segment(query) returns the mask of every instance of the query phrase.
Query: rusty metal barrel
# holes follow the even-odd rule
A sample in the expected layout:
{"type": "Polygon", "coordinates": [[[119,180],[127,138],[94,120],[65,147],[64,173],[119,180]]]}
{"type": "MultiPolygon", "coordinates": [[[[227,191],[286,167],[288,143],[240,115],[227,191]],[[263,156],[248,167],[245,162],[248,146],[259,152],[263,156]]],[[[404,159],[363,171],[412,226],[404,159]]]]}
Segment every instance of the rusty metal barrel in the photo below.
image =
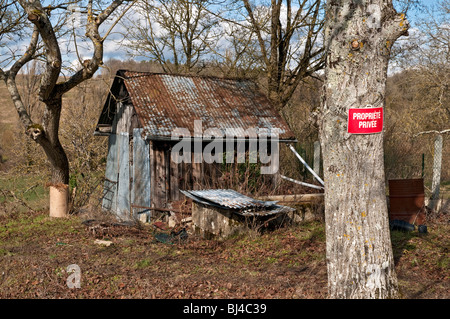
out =
{"type": "Polygon", "coordinates": [[[389,220],[402,220],[412,224],[419,225],[425,224],[425,206],[424,202],[425,198],[424,186],[424,182],[422,178],[418,179],[399,179],[389,180],[389,220]]]}

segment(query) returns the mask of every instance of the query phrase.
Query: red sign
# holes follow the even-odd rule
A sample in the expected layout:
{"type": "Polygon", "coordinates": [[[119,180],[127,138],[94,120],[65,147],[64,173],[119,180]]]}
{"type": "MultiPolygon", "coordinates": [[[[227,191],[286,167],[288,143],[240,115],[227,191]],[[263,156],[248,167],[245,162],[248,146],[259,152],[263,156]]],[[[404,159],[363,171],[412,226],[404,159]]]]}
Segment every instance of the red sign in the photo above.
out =
{"type": "Polygon", "coordinates": [[[377,108],[367,108],[349,109],[348,118],[348,133],[355,134],[367,134],[378,133],[382,131],[383,127],[383,110],[382,106],[377,108]]]}

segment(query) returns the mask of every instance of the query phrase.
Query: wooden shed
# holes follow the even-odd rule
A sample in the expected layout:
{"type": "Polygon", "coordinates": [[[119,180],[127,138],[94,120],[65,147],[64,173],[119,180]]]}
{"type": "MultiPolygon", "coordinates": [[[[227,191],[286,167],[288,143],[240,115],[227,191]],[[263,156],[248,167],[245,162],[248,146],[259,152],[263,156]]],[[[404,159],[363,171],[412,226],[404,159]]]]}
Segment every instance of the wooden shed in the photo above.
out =
{"type": "MultiPolygon", "coordinates": [[[[95,135],[108,136],[108,151],[102,208],[113,212],[120,218],[126,220],[142,214],[148,219],[154,210],[162,210],[171,208],[171,202],[179,200],[182,196],[178,190],[191,190],[207,188],[214,188],[214,181],[220,174],[220,166],[210,162],[198,161],[195,153],[172,152],[180,142],[189,143],[193,149],[199,145],[203,150],[211,143],[241,142],[248,143],[266,138],[280,142],[294,142],[295,138],[287,124],[273,107],[265,95],[261,93],[256,84],[249,80],[226,79],[222,78],[151,73],[119,70],[114,79],[95,130],[95,135]],[[174,160],[184,157],[184,161],[174,160]],[[187,155],[191,160],[187,161],[187,155]]],[[[223,154],[215,154],[219,159],[223,154]]]]}

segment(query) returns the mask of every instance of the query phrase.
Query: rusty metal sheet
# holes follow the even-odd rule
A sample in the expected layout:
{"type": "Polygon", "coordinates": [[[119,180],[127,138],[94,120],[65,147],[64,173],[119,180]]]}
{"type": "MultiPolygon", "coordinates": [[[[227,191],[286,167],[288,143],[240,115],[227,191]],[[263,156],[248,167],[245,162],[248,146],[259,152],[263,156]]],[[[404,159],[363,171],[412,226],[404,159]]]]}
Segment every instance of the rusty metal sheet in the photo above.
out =
{"type": "Polygon", "coordinates": [[[149,139],[164,138],[170,138],[174,128],[181,128],[188,129],[192,137],[194,133],[194,120],[202,120],[202,132],[208,129],[216,128],[220,130],[225,138],[225,133],[234,134],[239,134],[250,128],[255,129],[258,135],[276,132],[280,140],[295,140],[294,135],[283,118],[279,115],[266,96],[259,91],[255,83],[249,80],[221,79],[223,78],[177,75],[122,71],[122,76],[124,84],[144,130],[143,135],[149,139]]]}
{"type": "Polygon", "coordinates": [[[424,224],[426,219],[425,210],[425,198],[424,183],[423,179],[396,179],[394,180],[389,180],[389,218],[393,220],[397,219],[406,221],[410,223],[424,224]]]}
{"type": "Polygon", "coordinates": [[[193,190],[187,191],[179,190],[186,196],[201,204],[226,209],[230,209],[237,213],[245,216],[256,215],[267,215],[293,211],[295,209],[285,206],[277,205],[277,201],[261,201],[244,195],[230,189],[212,189],[208,190],[193,190]]]}
{"type": "Polygon", "coordinates": [[[239,193],[233,190],[229,189],[222,190],[214,189],[209,190],[203,190],[189,191],[193,195],[202,198],[206,200],[228,208],[240,209],[252,207],[267,207],[272,206],[275,202],[266,202],[254,199],[239,193]]]}

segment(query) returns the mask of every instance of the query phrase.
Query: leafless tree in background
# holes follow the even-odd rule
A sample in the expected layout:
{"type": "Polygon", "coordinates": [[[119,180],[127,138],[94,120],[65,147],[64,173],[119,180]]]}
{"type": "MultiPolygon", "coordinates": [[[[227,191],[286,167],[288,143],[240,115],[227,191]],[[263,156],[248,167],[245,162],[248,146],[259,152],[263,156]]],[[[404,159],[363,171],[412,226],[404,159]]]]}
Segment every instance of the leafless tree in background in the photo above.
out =
{"type": "Polygon", "coordinates": [[[219,20],[207,11],[209,0],[164,0],[152,1],[139,1],[139,5],[135,9],[139,14],[131,16],[123,21],[128,33],[125,44],[128,48],[129,54],[136,57],[144,57],[152,61],[159,62],[163,68],[164,72],[171,73],[187,73],[196,72],[201,69],[207,56],[212,52],[211,48],[217,40],[218,36],[216,28],[219,20]]]}
{"type": "Polygon", "coordinates": [[[401,70],[408,70],[414,72],[416,79],[423,83],[423,91],[416,97],[422,100],[423,107],[434,113],[434,118],[430,124],[433,127],[422,127],[417,129],[422,130],[430,129],[439,130],[447,129],[450,114],[450,27],[448,23],[450,16],[450,0],[440,0],[433,4],[422,8],[423,14],[420,20],[415,23],[420,28],[413,33],[412,32],[407,40],[403,41],[395,48],[397,67],[401,70]]]}
{"type": "Polygon", "coordinates": [[[248,0],[242,0],[247,14],[251,29],[258,41],[260,54],[267,80],[267,89],[269,98],[279,110],[289,101],[301,81],[311,75],[324,67],[324,52],[321,42],[323,23],[322,1],[318,0],[286,1],[278,0],[272,0],[271,5],[264,10],[248,0]]]}
{"type": "MultiPolygon", "coordinates": [[[[7,42],[11,41],[14,37],[16,41],[23,35],[23,24],[25,19],[25,15],[19,4],[17,2],[8,0],[0,0],[0,48],[5,47],[7,42]]],[[[14,55],[14,50],[10,48],[10,54],[7,56],[1,55],[0,63],[4,63],[13,59],[14,55]]]]}

